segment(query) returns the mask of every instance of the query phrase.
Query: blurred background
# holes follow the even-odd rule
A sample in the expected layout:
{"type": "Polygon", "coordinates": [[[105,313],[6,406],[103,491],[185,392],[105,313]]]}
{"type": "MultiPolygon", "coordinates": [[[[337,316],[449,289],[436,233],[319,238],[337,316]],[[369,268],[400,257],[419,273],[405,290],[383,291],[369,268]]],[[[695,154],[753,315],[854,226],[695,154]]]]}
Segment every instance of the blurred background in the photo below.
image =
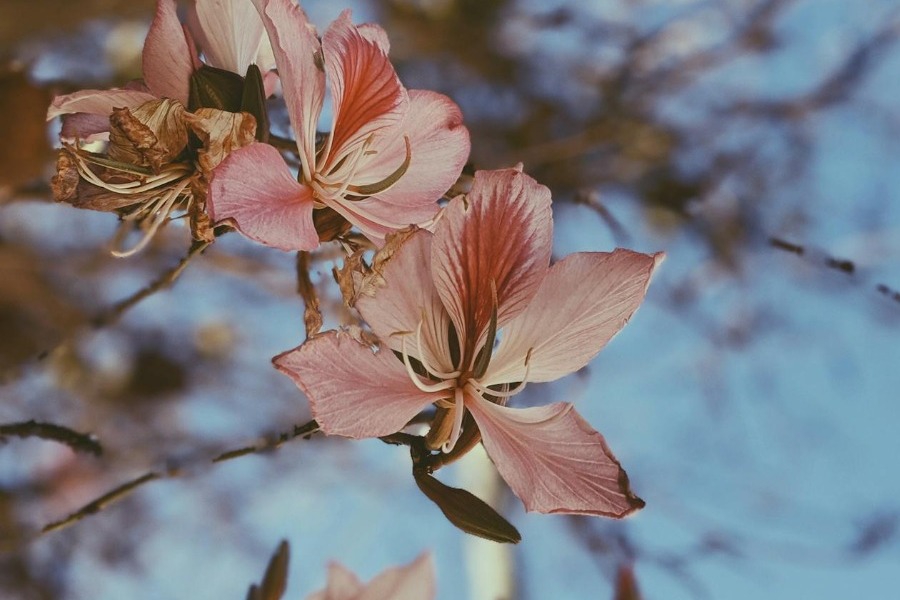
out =
{"type": "MultiPolygon", "coordinates": [[[[0,448],[0,597],[17,599],[242,598],[282,537],[292,543],[289,598],[301,598],[323,584],[328,560],[338,560],[365,579],[430,549],[436,563],[439,598],[495,598],[499,588],[511,599],[614,598],[618,569],[632,565],[640,594],[648,600],[891,597],[900,585],[900,343],[900,103],[900,5],[894,0],[851,2],[839,0],[386,0],[303,3],[320,32],[347,5],[357,22],[377,21],[389,32],[393,60],[406,86],[446,92],[461,105],[472,136],[472,164],[480,169],[521,163],[554,193],[556,256],[619,246],[669,254],[641,311],[584,372],[519,395],[527,404],[569,399],[608,440],[648,507],[627,521],[531,514],[474,458],[439,473],[445,482],[481,490],[521,531],[524,542],[496,553],[457,531],[415,487],[404,448],[317,437],[211,467],[207,457],[289,430],[310,418],[304,398],[288,379],[272,370],[268,358],[302,342],[304,330],[293,257],[228,234],[191,262],[173,289],[153,295],[104,328],[90,321],[176,264],[190,246],[188,228],[174,222],[138,257],[117,260],[107,253],[116,218],[53,203],[49,190],[56,125],[43,120],[53,94],[119,85],[140,76],[140,50],[154,9],[151,0],[5,0],[0,6],[0,423],[46,420],[96,435],[105,451],[97,458],[47,440],[7,438],[0,448]],[[120,502],[62,531],[34,537],[34,532],[130,478],[158,469],[180,469],[181,477],[149,484],[120,502]]],[[[328,311],[340,300],[329,275],[336,254],[327,249],[314,258],[312,275],[328,311]]]]}

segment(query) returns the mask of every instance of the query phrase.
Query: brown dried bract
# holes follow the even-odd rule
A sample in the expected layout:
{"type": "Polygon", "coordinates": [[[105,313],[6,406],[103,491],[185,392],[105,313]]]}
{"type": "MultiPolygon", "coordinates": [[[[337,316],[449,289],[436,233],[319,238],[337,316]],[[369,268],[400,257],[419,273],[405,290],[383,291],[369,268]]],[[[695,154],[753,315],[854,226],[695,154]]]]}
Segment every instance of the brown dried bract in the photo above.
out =
{"type": "Polygon", "coordinates": [[[107,155],[114,160],[138,166],[147,166],[157,173],[167,164],[173,162],[184,150],[188,142],[188,133],[185,107],[176,101],[168,99],[160,99],[147,102],[134,109],[122,108],[113,109],[110,119],[110,142],[107,155]]]}
{"type": "Polygon", "coordinates": [[[80,178],[76,160],[68,148],[62,148],[58,153],[56,167],[56,173],[51,179],[51,188],[54,199],[58,202],[70,202],[76,195],[80,178]]]}
{"type": "Polygon", "coordinates": [[[197,151],[197,161],[203,174],[207,178],[214,168],[220,164],[230,152],[254,142],[257,124],[255,118],[247,112],[234,113],[212,108],[202,108],[193,113],[185,113],[184,118],[193,133],[201,140],[202,148],[197,151]]]}

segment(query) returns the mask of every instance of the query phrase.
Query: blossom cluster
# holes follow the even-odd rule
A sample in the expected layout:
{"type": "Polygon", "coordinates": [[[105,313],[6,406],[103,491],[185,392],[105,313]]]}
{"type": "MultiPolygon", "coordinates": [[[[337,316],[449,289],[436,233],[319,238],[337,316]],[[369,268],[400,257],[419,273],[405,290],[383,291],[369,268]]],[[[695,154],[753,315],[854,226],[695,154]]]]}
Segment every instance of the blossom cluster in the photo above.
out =
{"type": "MultiPolygon", "coordinates": [[[[445,493],[430,473],[482,443],[503,478],[529,511],[623,517],[644,506],[605,440],[567,401],[528,409],[509,406],[528,384],[553,381],[583,368],[615,336],[642,303],[653,272],[664,256],[624,250],[575,253],[551,264],[553,225],[550,190],[526,174],[521,167],[475,172],[464,194],[450,195],[468,159],[470,144],[460,109],[450,98],[432,91],[405,89],[390,62],[386,31],[373,24],[354,25],[346,10],[320,36],[294,0],[195,0],[181,23],[174,0],[160,0],[143,51],[143,79],[114,90],[85,90],[54,99],[47,118],[62,117],[62,147],[52,188],[57,199],[75,206],[118,213],[122,222],[122,240],[136,227],[142,234],[136,246],[114,251],[123,256],[139,250],[175,214],[187,214],[194,239],[209,242],[230,229],[271,248],[307,252],[335,239],[350,253],[337,279],[345,300],[367,327],[313,334],[303,344],[274,358],[276,368],[290,377],[305,394],[320,429],[327,434],[355,438],[410,439],[416,482],[431,499],[445,493]],[[293,138],[270,131],[267,108],[274,100],[284,102],[293,138]],[[328,85],[332,120],[327,133],[318,132],[328,85]]],[[[462,528],[484,534],[470,523],[462,528]]]]}

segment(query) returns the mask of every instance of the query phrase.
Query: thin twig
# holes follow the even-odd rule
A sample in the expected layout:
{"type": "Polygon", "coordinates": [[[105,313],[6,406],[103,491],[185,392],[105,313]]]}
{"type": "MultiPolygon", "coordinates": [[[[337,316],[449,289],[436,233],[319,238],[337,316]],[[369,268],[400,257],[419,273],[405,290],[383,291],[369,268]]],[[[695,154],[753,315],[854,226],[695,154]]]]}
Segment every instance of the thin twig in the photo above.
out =
{"type": "Polygon", "coordinates": [[[115,323],[130,309],[148,297],[173,285],[186,268],[192,259],[203,252],[211,243],[207,241],[194,241],[186,255],[175,266],[161,274],[157,279],[128,297],[118,302],[92,319],[91,324],[95,329],[115,323]]]}
{"type": "MultiPolygon", "coordinates": [[[[124,316],[126,312],[150,296],[173,285],[184,271],[192,259],[203,252],[212,243],[205,241],[194,241],[186,255],[173,267],[164,272],[148,285],[104,310],[89,321],[90,328],[99,329],[114,324],[124,316]]],[[[38,362],[43,360],[60,349],[71,344],[80,332],[80,327],[64,336],[55,346],[40,353],[37,357],[38,362]]]]}
{"type": "Polygon", "coordinates": [[[35,437],[58,442],[68,446],[74,451],[88,453],[97,456],[102,455],[102,448],[99,442],[92,435],[80,433],[63,426],[30,420],[25,422],[6,424],[0,425],[0,441],[7,436],[16,436],[22,438],[35,437]]]}
{"type": "Polygon", "coordinates": [[[296,266],[298,285],[297,289],[304,302],[304,322],[307,339],[317,334],[321,328],[323,323],[323,319],[319,304],[317,293],[309,275],[310,259],[310,253],[305,251],[301,251],[297,253],[296,266]]]}
{"type": "MultiPolygon", "coordinates": [[[[174,468],[164,471],[150,471],[142,475],[116,487],[77,510],[66,517],[48,524],[40,530],[40,535],[66,528],[128,496],[144,485],[153,481],[178,478],[184,471],[180,469],[174,468]]],[[[209,460],[209,464],[216,464],[251,454],[263,454],[278,448],[286,442],[301,437],[308,439],[319,430],[319,424],[313,420],[302,425],[295,425],[292,430],[280,434],[276,437],[256,445],[252,445],[223,452],[209,460]]]]}
{"type": "MultiPolygon", "coordinates": [[[[856,264],[850,260],[823,255],[821,262],[824,266],[843,273],[851,277],[858,272],[856,264]]],[[[806,258],[813,253],[807,248],[801,245],[786,241],[775,237],[770,237],[769,242],[772,247],[806,258]]],[[[900,304],[900,291],[893,288],[882,283],[879,283],[874,287],[877,292],[894,301],[900,304]]]]}

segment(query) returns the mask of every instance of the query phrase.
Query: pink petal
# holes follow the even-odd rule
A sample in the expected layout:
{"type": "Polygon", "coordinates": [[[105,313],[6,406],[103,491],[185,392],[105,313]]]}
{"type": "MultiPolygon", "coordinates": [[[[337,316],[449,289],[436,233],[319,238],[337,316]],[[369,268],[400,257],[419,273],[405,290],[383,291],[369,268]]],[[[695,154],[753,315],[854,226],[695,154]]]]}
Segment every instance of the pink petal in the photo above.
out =
{"type": "Polygon", "coordinates": [[[345,10],[331,25],[323,36],[322,45],[326,72],[329,78],[332,93],[334,118],[325,167],[326,172],[339,162],[349,149],[366,139],[373,133],[399,122],[407,108],[408,97],[379,41],[373,41],[358,31],[352,24],[349,10],[345,10]]]}
{"type": "Polygon", "coordinates": [[[425,553],[408,565],[389,569],[376,576],[368,585],[362,585],[353,573],[337,563],[333,563],[329,566],[328,581],[325,589],[308,597],[307,600],[431,600],[436,596],[434,568],[430,555],[425,553]]]}
{"type": "Polygon", "coordinates": [[[247,0],[196,0],[196,15],[202,34],[200,41],[207,63],[214,67],[225,69],[243,76],[246,72],[249,65],[256,62],[264,36],[263,24],[255,7],[247,0]]]}
{"type": "Polygon", "coordinates": [[[245,236],[269,246],[285,250],[310,250],[318,247],[318,235],[314,227],[312,218],[313,204],[312,191],[295,180],[276,149],[266,144],[255,143],[230,153],[214,171],[210,181],[207,202],[208,213],[214,222],[229,221],[245,236]]]}
{"type": "Polygon", "coordinates": [[[308,398],[313,415],[325,433],[359,439],[388,435],[400,430],[425,407],[442,396],[438,393],[424,393],[414,386],[401,362],[387,349],[377,352],[346,334],[332,331],[311,339],[299,347],[275,357],[272,361],[278,369],[292,378],[308,398]]]}
{"type": "Polygon", "coordinates": [[[378,46],[385,55],[389,54],[390,48],[390,42],[387,33],[380,25],[373,23],[366,23],[357,26],[356,28],[359,33],[366,39],[377,44],[378,46]]]}
{"type": "Polygon", "coordinates": [[[625,324],[643,301],[654,268],[663,258],[663,254],[648,255],[622,249],[609,253],[579,253],[570,255],[551,267],[538,292],[525,311],[507,324],[502,333],[500,345],[495,352],[483,381],[485,385],[521,381],[525,375],[525,356],[531,350],[527,380],[532,381],[552,381],[584,367],[612,338],[625,324]]]}
{"type": "Polygon", "coordinates": [[[310,176],[315,164],[315,144],[316,130],[325,92],[324,72],[316,64],[316,56],[321,49],[314,27],[309,23],[303,10],[292,0],[253,0],[258,10],[269,38],[281,81],[290,120],[296,136],[306,177],[310,176]]]}
{"type": "Polygon", "coordinates": [[[464,364],[469,365],[477,339],[484,333],[492,314],[492,282],[496,289],[498,301],[498,324],[502,324],[525,309],[544,277],[549,263],[552,241],[552,219],[549,190],[518,170],[477,171],[470,193],[465,197],[452,200],[437,225],[432,250],[432,260],[436,287],[452,319],[464,348],[464,364]]]}
{"type": "Polygon", "coordinates": [[[77,113],[83,113],[102,116],[108,118],[114,108],[134,108],[146,102],[157,99],[153,94],[143,91],[124,89],[111,89],[109,90],[84,90],[69,94],[55,97],[48,109],[47,118],[49,120],[62,115],[77,113]]]}
{"type": "Polygon", "coordinates": [[[370,197],[360,200],[322,200],[329,206],[341,214],[354,225],[371,241],[378,247],[382,246],[387,235],[410,225],[420,225],[433,218],[439,210],[439,206],[433,200],[427,204],[407,207],[382,202],[379,197],[370,197]]]}
{"type": "Polygon", "coordinates": [[[332,562],[329,566],[326,588],[307,597],[307,600],[355,600],[360,592],[363,591],[363,585],[353,573],[338,563],[332,562]]]}
{"type": "Polygon", "coordinates": [[[365,586],[363,591],[355,600],[433,600],[436,595],[434,568],[430,555],[426,554],[421,555],[413,562],[408,565],[388,569],[377,576],[365,586]]]}
{"type": "Polygon", "coordinates": [[[444,372],[452,372],[448,350],[448,331],[449,317],[441,302],[433,283],[430,264],[432,233],[423,230],[416,233],[397,250],[385,267],[383,273],[384,285],[374,290],[374,296],[364,295],[357,300],[356,307],[377,336],[393,350],[401,351],[406,338],[406,351],[413,356],[444,372]],[[420,322],[423,324],[422,331],[423,348],[418,348],[415,333],[420,322]],[[405,337],[397,332],[409,332],[405,337]]]}
{"type": "Polygon", "coordinates": [[[191,51],[183,29],[176,12],[176,4],[174,0],[158,0],[156,13],[144,44],[142,59],[142,66],[145,82],[154,95],[177,100],[187,106],[189,93],[190,79],[193,69],[193,60],[191,51]]]}
{"type": "Polygon", "coordinates": [[[71,114],[63,115],[60,137],[65,140],[76,140],[87,141],[108,140],[109,136],[110,123],[108,116],[104,116],[84,113],[71,114]]]}
{"type": "Polygon", "coordinates": [[[387,190],[376,195],[370,203],[357,207],[358,211],[379,222],[392,224],[395,230],[410,224],[418,224],[433,217],[438,209],[437,202],[456,181],[469,155],[470,145],[468,130],[462,125],[462,115],[457,105],[445,95],[426,91],[414,90],[409,92],[409,109],[392,138],[386,138],[374,148],[377,152],[358,174],[353,183],[358,186],[382,181],[404,163],[406,156],[405,136],[409,138],[411,159],[408,168],[401,178],[387,190]]]}
{"type": "Polygon", "coordinates": [[[503,478],[529,511],[546,513],[588,514],[620,518],[643,507],[645,503],[631,492],[627,476],[602,437],[566,402],[536,408],[516,409],[499,406],[477,396],[467,397],[466,405],[478,424],[486,450],[503,478]]]}

